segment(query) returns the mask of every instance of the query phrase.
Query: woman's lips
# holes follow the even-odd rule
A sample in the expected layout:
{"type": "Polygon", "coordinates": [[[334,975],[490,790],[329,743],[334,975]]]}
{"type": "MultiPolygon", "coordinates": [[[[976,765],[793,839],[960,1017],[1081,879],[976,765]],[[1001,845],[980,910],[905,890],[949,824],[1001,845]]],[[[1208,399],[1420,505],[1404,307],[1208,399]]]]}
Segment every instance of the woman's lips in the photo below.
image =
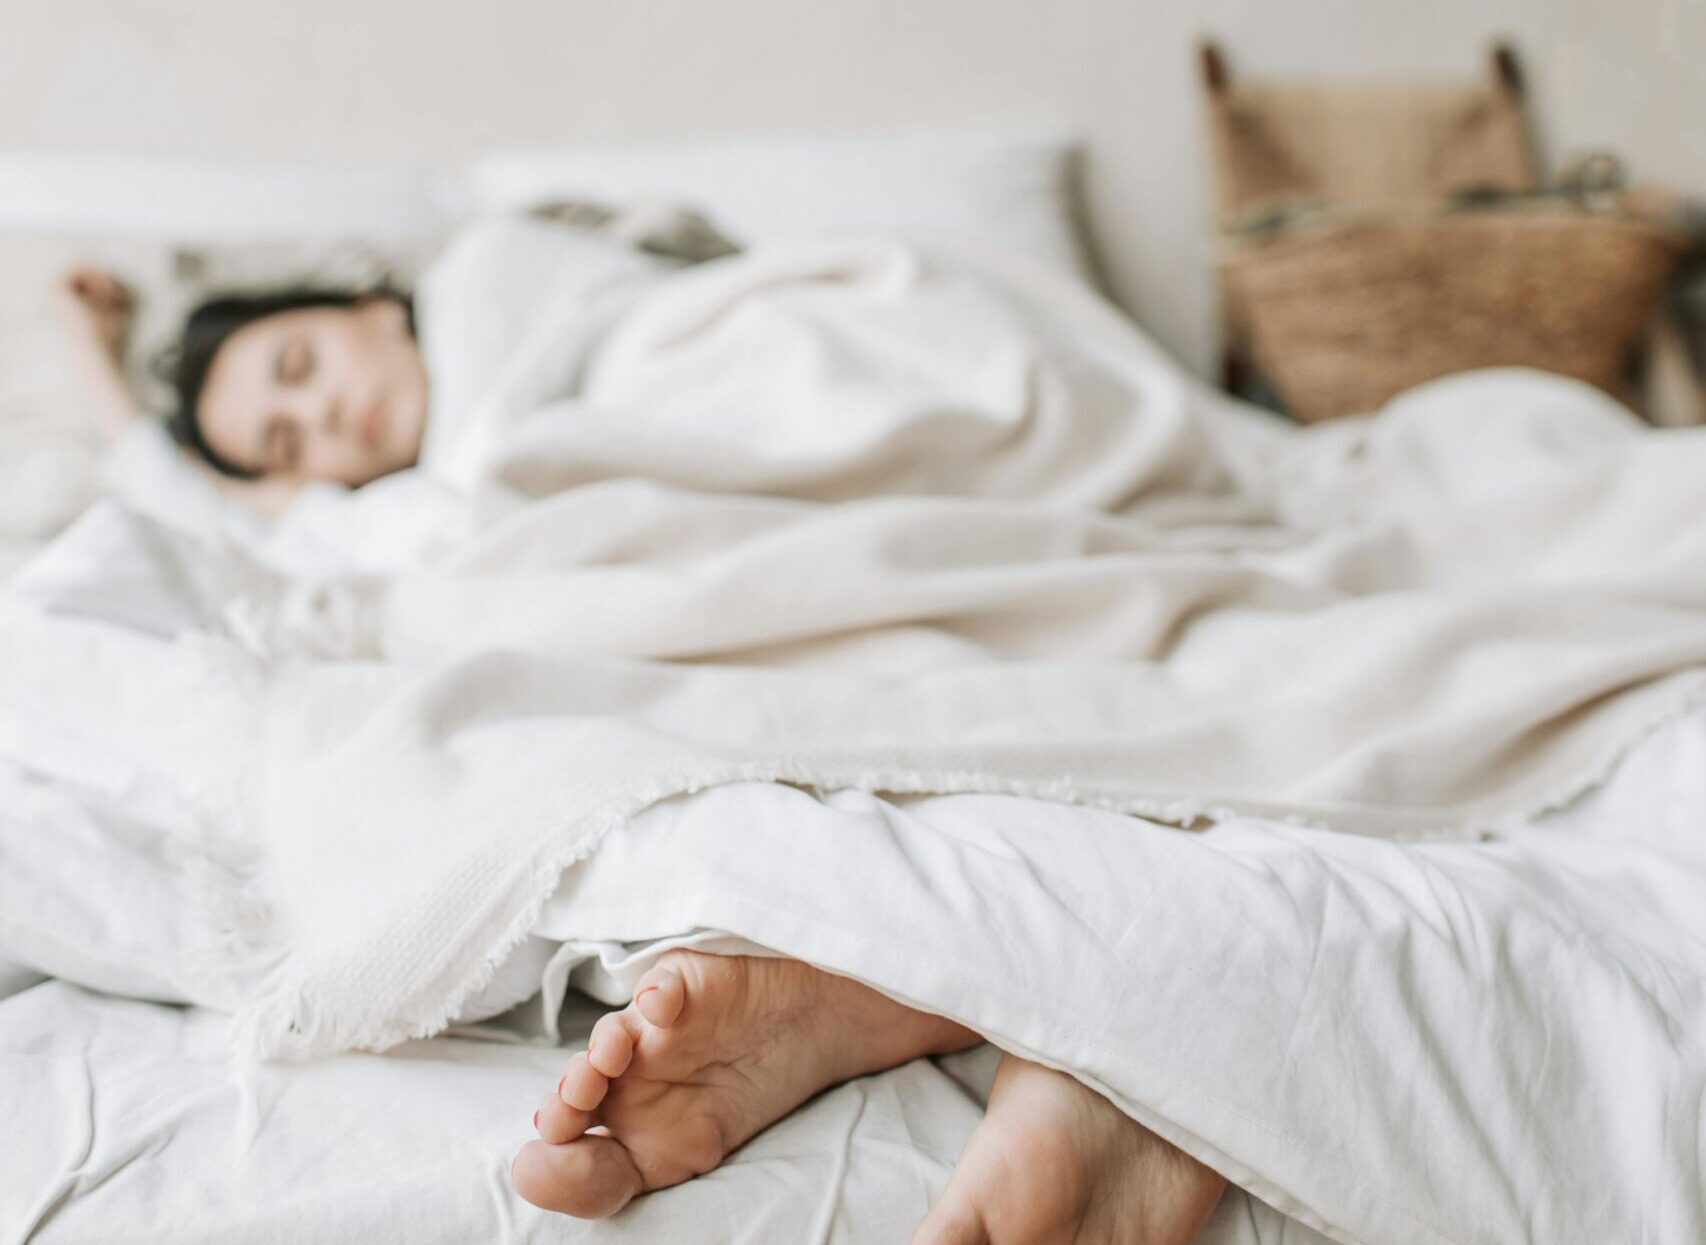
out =
{"type": "Polygon", "coordinates": [[[360,437],[365,446],[371,450],[377,450],[383,442],[389,417],[382,398],[374,402],[363,415],[359,425],[360,437]]]}

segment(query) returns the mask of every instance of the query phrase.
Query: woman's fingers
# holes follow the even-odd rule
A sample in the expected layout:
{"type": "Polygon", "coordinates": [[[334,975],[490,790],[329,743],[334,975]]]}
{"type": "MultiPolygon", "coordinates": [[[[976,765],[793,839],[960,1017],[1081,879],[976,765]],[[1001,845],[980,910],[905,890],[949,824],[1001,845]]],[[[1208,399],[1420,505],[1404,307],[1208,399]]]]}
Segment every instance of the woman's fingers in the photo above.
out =
{"type": "Polygon", "coordinates": [[[91,266],[80,266],[67,273],[67,284],[80,299],[104,311],[127,311],[135,299],[129,287],[113,273],[91,266]]]}
{"type": "Polygon", "coordinates": [[[111,358],[116,359],[122,357],[134,318],[135,298],[129,287],[114,274],[92,266],[79,266],[67,271],[56,293],[56,303],[74,333],[111,358]]]}

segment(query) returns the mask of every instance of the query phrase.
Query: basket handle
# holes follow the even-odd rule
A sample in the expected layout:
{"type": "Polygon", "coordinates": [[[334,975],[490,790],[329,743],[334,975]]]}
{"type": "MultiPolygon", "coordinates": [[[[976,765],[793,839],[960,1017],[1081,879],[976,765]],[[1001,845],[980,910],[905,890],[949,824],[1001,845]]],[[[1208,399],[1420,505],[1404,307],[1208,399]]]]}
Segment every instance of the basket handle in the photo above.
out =
{"type": "Polygon", "coordinates": [[[1224,56],[1218,43],[1211,39],[1204,39],[1199,44],[1198,51],[1200,72],[1205,89],[1212,95],[1222,94],[1228,89],[1230,77],[1224,56]]]}
{"type": "Polygon", "coordinates": [[[1496,85],[1512,97],[1521,98],[1524,93],[1524,80],[1518,56],[1513,46],[1508,42],[1501,40],[1493,45],[1490,51],[1490,63],[1496,85]]]}

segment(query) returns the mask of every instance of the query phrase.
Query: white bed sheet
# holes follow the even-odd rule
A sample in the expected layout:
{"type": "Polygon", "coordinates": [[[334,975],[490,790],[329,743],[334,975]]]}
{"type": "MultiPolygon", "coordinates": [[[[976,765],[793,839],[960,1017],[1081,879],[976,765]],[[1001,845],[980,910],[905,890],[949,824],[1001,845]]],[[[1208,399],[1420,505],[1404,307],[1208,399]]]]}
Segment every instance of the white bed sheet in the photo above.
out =
{"type": "MultiPolygon", "coordinates": [[[[347,1055],[311,1064],[231,1068],[225,1019],[215,1013],[112,998],[49,981],[0,1002],[0,1090],[8,1127],[0,1148],[0,1243],[53,1245],[118,1241],[172,1245],[469,1245],[580,1245],[898,1245],[909,1238],[979,1117],[995,1054],[987,1047],[939,1062],[921,1061],[831,1090],[750,1143],[707,1177],[641,1199],[615,1220],[591,1224],[540,1211],[516,1198],[507,1177],[510,1158],[531,1133],[528,1117],[566,1058],[562,1049],[447,1037],[408,1045],[383,1056],[347,1055]]],[[[1277,1245],[1315,1240],[1258,1202],[1229,1196],[1203,1245],[1277,1245]]],[[[596,1013],[583,1006],[569,1014],[582,1033],[596,1013]]]]}

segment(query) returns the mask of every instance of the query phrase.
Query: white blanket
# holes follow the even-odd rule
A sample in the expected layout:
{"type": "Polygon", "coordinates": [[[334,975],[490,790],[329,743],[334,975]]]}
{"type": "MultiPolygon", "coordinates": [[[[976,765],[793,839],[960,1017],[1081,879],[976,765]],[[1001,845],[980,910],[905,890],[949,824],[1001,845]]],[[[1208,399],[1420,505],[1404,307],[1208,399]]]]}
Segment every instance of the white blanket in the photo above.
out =
{"type": "MultiPolygon", "coordinates": [[[[441,1029],[534,925],[563,873],[636,813],[680,792],[757,779],[904,793],[986,792],[1103,806],[1048,819],[1031,800],[995,802],[937,850],[911,898],[867,894],[840,926],[883,952],[861,960],[813,933],[816,907],[783,929],[726,909],[676,913],[852,973],[1074,1073],[1261,1195],[1345,1240],[1436,1241],[1532,1233],[1550,1240],[1698,1236],[1702,1175],[1677,1146],[1698,1120],[1701,961],[1666,872],[1629,847],[1502,864],[1511,846],[1414,847],[1245,822],[1196,838],[1116,815],[1137,810],[1179,823],[1263,813],[1385,835],[1474,834],[1566,800],[1605,773],[1630,740],[1698,695],[1706,644],[1700,437],[1643,435],[1612,405],[1574,385],[1519,375],[1470,378],[1411,395],[1377,424],[1288,436],[1208,396],[1091,298],[1041,274],[948,249],[836,242],[712,266],[659,286],[593,338],[572,370],[523,354],[505,361],[500,452],[470,550],[426,573],[327,585],[233,569],[244,642],[146,643],[20,603],[0,615],[6,643],[33,660],[0,673],[0,732],[24,763],[48,770],[96,743],[183,798],[225,868],[258,851],[271,916],[232,902],[265,975],[241,1021],[251,1046],[277,1054],[382,1046],[441,1029]],[[1595,1132],[1564,1111],[1531,1120],[1556,1095],[1618,1108],[1595,1132]],[[1558,1062],[1488,1060],[1504,1031],[1558,1062]],[[148,732],[151,695],[185,707],[169,732],[148,732]],[[1018,922],[992,962],[983,919],[1018,922]],[[1594,875],[1615,880],[1603,905],[1576,893],[1594,875]],[[880,942],[872,918],[912,932],[880,942]],[[1469,1185],[1459,1155],[1486,1160],[1469,1185]]],[[[858,835],[826,836],[801,868],[838,881],[860,869],[858,835]]],[[[774,893],[781,878],[730,876],[722,903],[774,893]]]]}
{"type": "MultiPolygon", "coordinates": [[[[603,334],[550,414],[509,426],[524,450],[496,467],[483,537],[433,570],[311,596],[336,627],[277,630],[275,650],[351,653],[385,660],[295,663],[272,683],[262,761],[250,792],[294,933],[290,965],[251,1018],[266,1050],[375,1046],[438,1029],[527,927],[551,879],[630,814],[676,792],[747,778],[904,792],[993,791],[1068,799],[1185,822],[1240,812],[1411,836],[1484,831],[1564,800],[1603,773],[1631,737],[1700,693],[1706,596],[1696,481],[1706,472],[1706,438],[1649,434],[1585,387],[1517,375],[1464,380],[1414,394],[1371,426],[1293,437],[1204,393],[1091,296],[1046,274],[950,250],[844,241],[710,265],[658,287],[603,334]],[[459,936],[431,957],[417,947],[450,929],[459,936]],[[655,458],[666,484],[632,477],[655,458]]],[[[547,375],[536,333],[502,377],[547,375]]],[[[515,381],[500,408],[513,416],[528,387],[515,381]]]]}

